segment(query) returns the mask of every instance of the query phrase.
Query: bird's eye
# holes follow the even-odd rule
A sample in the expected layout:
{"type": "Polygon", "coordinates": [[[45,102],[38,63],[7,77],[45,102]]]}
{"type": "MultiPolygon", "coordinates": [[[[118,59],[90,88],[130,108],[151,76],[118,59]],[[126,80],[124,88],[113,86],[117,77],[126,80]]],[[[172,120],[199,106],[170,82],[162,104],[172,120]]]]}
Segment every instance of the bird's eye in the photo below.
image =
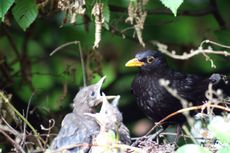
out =
{"type": "Polygon", "coordinates": [[[91,91],[90,95],[91,97],[95,96],[95,91],[91,91]]]}
{"type": "Polygon", "coordinates": [[[147,63],[151,64],[154,60],[155,58],[153,56],[149,56],[148,58],[147,56],[147,63]]]}

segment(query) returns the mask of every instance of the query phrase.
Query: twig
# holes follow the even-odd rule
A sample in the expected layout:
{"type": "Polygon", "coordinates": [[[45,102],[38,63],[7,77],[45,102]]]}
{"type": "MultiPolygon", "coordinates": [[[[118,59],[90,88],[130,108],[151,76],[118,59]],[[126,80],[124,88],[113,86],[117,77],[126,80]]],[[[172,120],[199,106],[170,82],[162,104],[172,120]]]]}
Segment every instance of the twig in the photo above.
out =
{"type": "MultiPolygon", "coordinates": [[[[201,42],[200,46],[202,46],[206,43],[212,44],[220,47],[230,49],[230,46],[228,45],[221,44],[210,40],[205,40],[201,42]]],[[[225,56],[227,56],[226,54],[225,56]]]]}
{"type": "MultiPolygon", "coordinates": [[[[0,123],[0,129],[4,131],[6,131],[18,137],[21,137],[21,134],[10,126],[6,125],[1,125],[0,123]]],[[[4,120],[4,122],[5,122],[5,121],[4,120]]]]}
{"type": "Polygon", "coordinates": [[[218,23],[220,27],[220,28],[224,29],[228,28],[226,26],[226,24],[220,13],[219,9],[218,8],[216,0],[209,0],[210,6],[212,9],[212,13],[218,23]]]}
{"type": "Polygon", "coordinates": [[[44,140],[41,138],[35,129],[28,121],[16,108],[12,105],[8,99],[4,94],[3,92],[0,92],[0,97],[2,97],[2,98],[6,104],[8,104],[11,109],[22,119],[22,121],[26,123],[30,128],[34,134],[36,138],[37,138],[44,144],[45,144],[44,140]]]}
{"type": "Polygon", "coordinates": [[[135,152],[142,153],[147,153],[145,151],[139,148],[127,145],[123,144],[113,144],[112,147],[120,148],[125,149],[129,149],[135,152]]]}
{"type": "Polygon", "coordinates": [[[177,111],[170,114],[161,120],[152,127],[144,136],[145,136],[151,133],[154,129],[160,125],[165,121],[174,116],[180,113],[184,114],[191,128],[193,123],[193,122],[189,116],[189,114],[188,112],[192,110],[196,110],[201,109],[202,111],[206,108],[209,113],[210,108],[216,108],[224,110],[230,112],[230,109],[219,105],[213,97],[213,95],[214,95],[220,98],[223,98],[219,92],[218,93],[218,89],[216,92],[212,90],[212,84],[209,84],[209,87],[205,94],[205,95],[208,100],[208,102],[202,105],[190,107],[187,108],[187,107],[189,103],[187,100],[178,95],[176,90],[171,89],[168,85],[169,85],[169,81],[162,79],[159,80],[160,85],[161,85],[173,96],[179,100],[180,100],[181,104],[183,108],[177,111]],[[214,101],[214,104],[212,104],[212,101],[214,101]]]}
{"type": "MultiPolygon", "coordinates": [[[[26,133],[26,128],[27,124],[24,122],[23,134],[23,138],[22,139],[21,144],[23,147],[23,149],[25,145],[26,133]]],[[[27,107],[26,111],[25,118],[28,119],[29,110],[32,99],[32,97],[33,97],[35,93],[34,94],[34,91],[30,97],[27,107]]]]}
{"type": "MultiPolygon", "coordinates": [[[[161,79],[159,81],[160,85],[164,87],[171,95],[179,100],[182,106],[182,108],[186,108],[188,107],[190,102],[189,102],[185,99],[178,95],[177,91],[176,90],[169,87],[169,83],[171,83],[167,80],[161,79]]],[[[189,112],[184,112],[183,114],[186,118],[190,127],[193,125],[193,120],[192,122],[190,115],[189,117],[189,112]]]]}
{"type": "Polygon", "coordinates": [[[85,87],[86,85],[86,79],[85,70],[85,66],[84,62],[83,55],[81,47],[80,41],[71,41],[73,42],[69,42],[62,45],[58,47],[50,53],[50,57],[51,56],[61,49],[67,47],[65,46],[74,45],[78,45],[79,49],[81,62],[82,69],[83,79],[83,83],[85,87]]]}
{"type": "Polygon", "coordinates": [[[6,35],[6,37],[7,37],[10,44],[15,54],[18,59],[19,62],[20,60],[20,53],[15,43],[15,42],[7,29],[6,26],[3,25],[3,29],[6,35]]]}
{"type": "Polygon", "coordinates": [[[25,151],[20,147],[22,146],[18,145],[18,143],[13,140],[10,136],[1,129],[0,128],[0,133],[1,133],[10,141],[17,151],[18,152],[25,153],[25,151]]]}
{"type": "Polygon", "coordinates": [[[187,111],[197,110],[202,109],[200,110],[207,108],[207,107],[211,107],[219,109],[230,112],[230,109],[219,105],[213,104],[207,104],[209,103],[201,105],[195,106],[193,106],[188,108],[184,108],[170,114],[155,124],[147,133],[148,134],[144,134],[146,135],[150,134],[154,129],[163,123],[163,122],[176,115],[187,111]]]}
{"type": "Polygon", "coordinates": [[[48,141],[48,140],[50,136],[51,129],[55,126],[55,120],[54,119],[50,119],[49,122],[49,127],[47,128],[42,125],[40,125],[42,130],[48,131],[48,132],[46,136],[46,140],[45,141],[47,145],[48,141]]]}
{"type": "Polygon", "coordinates": [[[60,153],[64,152],[69,149],[77,147],[87,147],[92,146],[92,144],[84,143],[80,143],[82,144],[78,144],[66,145],[58,149],[50,151],[52,152],[50,153],[60,153]]]}
{"type": "MultiPolygon", "coordinates": [[[[79,144],[67,145],[61,148],[56,150],[52,150],[51,153],[55,153],[62,152],[69,149],[76,147],[90,147],[88,146],[92,147],[95,146],[102,147],[106,147],[107,149],[108,145],[100,145],[92,144],[83,143],[79,144]]],[[[129,149],[135,151],[139,153],[144,153],[146,152],[141,149],[136,147],[135,147],[123,144],[119,144],[115,143],[117,144],[112,144],[108,147],[113,148],[129,149]]]]}
{"type": "MultiPolygon", "coordinates": [[[[230,56],[230,53],[226,51],[216,51],[208,49],[203,49],[199,47],[197,50],[191,50],[191,52],[189,53],[185,53],[182,55],[176,55],[174,50],[173,52],[172,50],[172,53],[167,50],[167,46],[158,42],[156,42],[152,41],[152,43],[158,46],[159,52],[160,50],[163,54],[164,53],[169,56],[175,59],[184,60],[186,60],[192,57],[201,53],[215,54],[219,55],[230,56]]],[[[201,43],[201,44],[206,43],[211,43],[226,48],[230,48],[230,46],[222,45],[209,40],[206,40],[201,43]]]]}
{"type": "Polygon", "coordinates": [[[205,43],[209,43],[214,45],[228,49],[230,49],[230,46],[224,45],[213,41],[207,40],[205,40],[201,42],[199,47],[196,49],[195,50],[191,49],[189,53],[184,52],[182,55],[177,55],[175,50],[174,52],[174,50],[170,52],[168,49],[167,45],[154,41],[150,42],[153,44],[157,46],[159,51],[175,59],[184,60],[186,60],[194,56],[200,54],[202,54],[207,58],[205,59],[211,62],[211,66],[212,68],[216,68],[216,67],[213,61],[207,54],[214,54],[219,55],[230,56],[230,53],[226,51],[217,51],[213,50],[210,46],[208,49],[204,49],[203,46],[205,43]]]}
{"type": "Polygon", "coordinates": [[[182,128],[186,134],[190,136],[190,139],[194,142],[192,143],[198,144],[197,140],[194,138],[187,127],[188,126],[183,125],[182,128]]]}

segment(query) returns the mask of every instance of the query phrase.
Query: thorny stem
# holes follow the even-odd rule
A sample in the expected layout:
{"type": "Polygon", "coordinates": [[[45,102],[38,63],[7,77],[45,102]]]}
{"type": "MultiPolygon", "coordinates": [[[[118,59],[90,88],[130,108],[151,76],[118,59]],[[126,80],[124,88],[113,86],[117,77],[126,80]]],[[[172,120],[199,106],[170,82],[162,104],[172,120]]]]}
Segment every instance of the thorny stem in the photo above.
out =
{"type": "Polygon", "coordinates": [[[85,70],[85,66],[83,56],[82,50],[81,46],[80,41],[74,41],[70,42],[63,44],[62,45],[58,47],[50,53],[50,57],[51,56],[61,49],[66,47],[70,45],[74,45],[74,44],[78,45],[79,50],[80,54],[81,64],[82,68],[83,82],[84,86],[86,86],[86,79],[85,70]]]}
{"type": "Polygon", "coordinates": [[[2,97],[2,99],[6,102],[4,103],[8,104],[11,109],[21,118],[23,122],[25,122],[28,126],[33,132],[36,138],[37,138],[44,144],[45,144],[44,140],[41,138],[35,129],[28,121],[16,108],[12,105],[8,99],[4,94],[3,92],[0,92],[0,97],[2,97]]]}

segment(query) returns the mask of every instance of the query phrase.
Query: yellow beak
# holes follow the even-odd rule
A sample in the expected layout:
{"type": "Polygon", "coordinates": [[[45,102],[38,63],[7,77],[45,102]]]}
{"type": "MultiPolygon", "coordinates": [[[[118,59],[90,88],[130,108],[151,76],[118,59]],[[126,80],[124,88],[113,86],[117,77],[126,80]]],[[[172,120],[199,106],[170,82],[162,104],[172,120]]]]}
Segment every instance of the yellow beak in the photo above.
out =
{"type": "Polygon", "coordinates": [[[144,62],[139,61],[137,58],[134,58],[130,60],[124,65],[127,67],[139,67],[144,65],[144,62]]]}

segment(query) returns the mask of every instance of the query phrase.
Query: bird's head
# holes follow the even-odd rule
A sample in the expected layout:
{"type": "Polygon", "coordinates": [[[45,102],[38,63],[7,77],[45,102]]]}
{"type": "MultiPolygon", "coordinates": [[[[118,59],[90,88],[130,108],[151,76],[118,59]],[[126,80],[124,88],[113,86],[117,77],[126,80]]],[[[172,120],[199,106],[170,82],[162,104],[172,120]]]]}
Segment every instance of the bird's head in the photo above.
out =
{"type": "Polygon", "coordinates": [[[103,100],[101,108],[99,113],[91,114],[93,113],[86,113],[84,114],[92,117],[95,118],[97,122],[101,127],[101,128],[108,129],[112,129],[116,130],[117,127],[119,127],[123,120],[121,112],[119,111],[117,107],[120,97],[121,96],[116,96],[114,100],[113,100],[111,104],[108,101],[104,93],[103,96],[103,100]]]}
{"type": "Polygon", "coordinates": [[[127,62],[125,66],[128,67],[139,67],[144,70],[149,71],[159,69],[161,67],[166,65],[166,64],[165,60],[163,56],[159,51],[154,51],[148,50],[146,51],[142,51],[137,53],[135,57],[127,62]]]}
{"type": "Polygon", "coordinates": [[[84,87],[78,92],[73,101],[74,101],[73,106],[75,110],[80,111],[90,112],[91,109],[95,107],[100,103],[102,102],[101,89],[103,83],[106,77],[105,75],[104,77],[99,80],[96,84],[94,84],[84,87]]]}

